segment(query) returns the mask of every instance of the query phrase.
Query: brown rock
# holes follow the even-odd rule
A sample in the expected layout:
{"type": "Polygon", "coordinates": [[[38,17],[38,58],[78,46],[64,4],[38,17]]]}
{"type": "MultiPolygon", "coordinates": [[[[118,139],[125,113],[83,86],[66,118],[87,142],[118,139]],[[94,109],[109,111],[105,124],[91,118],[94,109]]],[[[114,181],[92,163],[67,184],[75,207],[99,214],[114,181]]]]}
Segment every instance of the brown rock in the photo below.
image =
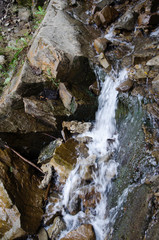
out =
{"type": "Polygon", "coordinates": [[[133,86],[133,82],[131,80],[127,80],[125,81],[119,85],[116,89],[117,91],[121,92],[125,92],[129,91],[132,87],[133,86]]]}
{"type": "Polygon", "coordinates": [[[83,122],[74,121],[68,122],[64,121],[62,124],[63,129],[65,128],[73,134],[74,133],[82,134],[83,133],[89,131],[90,127],[91,129],[92,124],[89,122],[85,122],[81,123],[83,122]]]}
{"type": "Polygon", "coordinates": [[[101,53],[98,58],[98,59],[100,63],[103,68],[109,70],[110,69],[110,65],[107,60],[104,54],[102,53],[101,53]]]}
{"type": "Polygon", "coordinates": [[[60,177],[60,182],[65,182],[69,175],[69,174],[75,165],[77,160],[77,151],[76,147],[78,146],[78,142],[77,141],[73,139],[69,139],[69,140],[62,144],[58,147],[56,148],[50,163],[54,168],[60,177]]]}
{"type": "Polygon", "coordinates": [[[142,25],[148,25],[150,19],[150,15],[149,15],[145,13],[141,14],[140,14],[138,18],[138,22],[139,26],[142,25]]]}
{"type": "Polygon", "coordinates": [[[60,83],[59,86],[59,94],[62,101],[65,107],[66,108],[72,113],[74,113],[75,112],[77,108],[77,104],[74,97],[71,94],[67,89],[64,83],[60,83]]]}
{"type": "Polygon", "coordinates": [[[96,12],[96,14],[94,16],[94,21],[97,25],[98,26],[103,25],[101,26],[107,25],[114,21],[118,16],[118,12],[112,7],[111,6],[107,6],[103,8],[100,12],[96,12]]]}
{"type": "Polygon", "coordinates": [[[63,238],[60,240],[94,240],[96,239],[94,231],[92,225],[88,224],[83,224],[85,225],[82,225],[75,230],[74,230],[69,233],[63,238]]]}
{"type": "Polygon", "coordinates": [[[12,202],[4,186],[2,181],[0,180],[0,221],[0,239],[11,239],[19,237],[23,237],[21,236],[25,235],[25,231],[22,229],[21,224],[20,217],[20,213],[17,208],[12,202]]]}
{"type": "Polygon", "coordinates": [[[94,47],[97,52],[99,53],[104,52],[107,46],[107,44],[108,40],[105,38],[98,38],[96,39],[95,39],[94,43],[94,47]]]}

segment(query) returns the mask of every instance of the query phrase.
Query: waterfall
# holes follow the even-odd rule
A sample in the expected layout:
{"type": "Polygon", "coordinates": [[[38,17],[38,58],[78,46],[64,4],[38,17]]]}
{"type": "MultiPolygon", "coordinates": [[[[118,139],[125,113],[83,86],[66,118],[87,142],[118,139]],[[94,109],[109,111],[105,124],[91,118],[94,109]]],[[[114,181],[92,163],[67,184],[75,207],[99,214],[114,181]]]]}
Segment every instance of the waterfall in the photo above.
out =
{"type": "Polygon", "coordinates": [[[116,87],[122,82],[127,79],[127,72],[125,69],[117,73],[115,71],[111,71],[111,73],[105,76],[104,82],[100,79],[102,74],[101,73],[102,69],[97,69],[97,74],[99,77],[100,84],[102,88],[101,93],[99,97],[99,105],[98,110],[96,114],[95,122],[94,126],[92,130],[80,136],[80,137],[89,136],[92,140],[88,145],[89,153],[89,157],[86,159],[79,157],[77,163],[75,167],[70,174],[67,180],[63,190],[63,194],[61,198],[61,205],[56,206],[59,208],[62,208],[62,214],[67,226],[67,231],[63,232],[59,239],[82,223],[89,223],[93,225],[96,235],[96,240],[103,240],[110,230],[110,224],[111,222],[109,212],[107,208],[107,199],[109,191],[111,188],[111,179],[117,175],[118,164],[114,158],[114,152],[118,146],[118,136],[116,132],[115,113],[117,102],[117,94],[116,87]],[[86,188],[91,192],[92,188],[97,196],[96,202],[96,206],[87,213],[81,210],[77,214],[73,215],[69,214],[65,209],[73,207],[77,200],[80,194],[84,194],[86,188]],[[92,175],[92,179],[91,183],[85,186],[82,185],[82,176],[84,175],[86,167],[92,164],[94,165],[94,170],[92,175]]]}

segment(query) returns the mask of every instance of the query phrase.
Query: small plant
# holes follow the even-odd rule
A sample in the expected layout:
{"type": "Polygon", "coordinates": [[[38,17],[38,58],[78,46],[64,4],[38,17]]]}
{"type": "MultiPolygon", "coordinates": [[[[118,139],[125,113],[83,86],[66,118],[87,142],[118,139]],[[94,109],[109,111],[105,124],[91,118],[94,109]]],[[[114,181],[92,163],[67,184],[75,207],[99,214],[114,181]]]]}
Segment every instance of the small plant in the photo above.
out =
{"type": "Polygon", "coordinates": [[[38,6],[38,11],[35,12],[35,15],[40,15],[44,16],[45,14],[45,10],[40,6],[38,6]]]}
{"type": "Polygon", "coordinates": [[[52,76],[51,69],[49,68],[47,68],[47,76],[52,82],[55,87],[58,88],[60,83],[60,79],[57,80],[57,79],[52,76]]]}

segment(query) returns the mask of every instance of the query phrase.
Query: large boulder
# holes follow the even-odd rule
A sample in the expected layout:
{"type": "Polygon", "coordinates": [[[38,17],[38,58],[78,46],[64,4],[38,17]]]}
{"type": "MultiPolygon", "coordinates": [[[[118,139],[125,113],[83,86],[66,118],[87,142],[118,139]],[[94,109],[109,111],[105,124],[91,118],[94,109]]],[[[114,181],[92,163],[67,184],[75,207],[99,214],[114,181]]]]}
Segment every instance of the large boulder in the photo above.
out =
{"type": "Polygon", "coordinates": [[[53,78],[57,78],[61,80],[65,79],[73,60],[74,56],[83,56],[83,55],[87,56],[94,55],[89,43],[91,39],[90,33],[86,29],[80,22],[70,17],[64,10],[66,7],[68,5],[61,0],[59,1],[55,1],[51,1],[48,7],[47,12],[43,21],[43,23],[39,31],[34,39],[33,43],[28,53],[28,58],[32,66],[38,67],[45,71],[50,70],[53,78]],[[64,35],[63,29],[65,29],[65,33],[68,32],[64,35]],[[83,44],[84,50],[82,47],[83,44]]]}

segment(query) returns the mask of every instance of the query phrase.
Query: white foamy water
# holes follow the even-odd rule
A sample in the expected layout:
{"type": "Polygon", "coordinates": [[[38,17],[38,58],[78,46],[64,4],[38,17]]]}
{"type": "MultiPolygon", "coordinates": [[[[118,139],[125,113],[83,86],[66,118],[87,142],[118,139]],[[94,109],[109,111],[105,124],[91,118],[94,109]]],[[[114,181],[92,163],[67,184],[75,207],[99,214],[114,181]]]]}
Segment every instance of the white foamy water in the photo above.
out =
{"type": "MultiPolygon", "coordinates": [[[[107,196],[111,187],[111,181],[117,174],[118,163],[113,158],[113,152],[118,146],[118,137],[116,132],[115,113],[117,102],[117,94],[116,87],[122,82],[127,79],[127,73],[125,69],[116,74],[113,71],[105,77],[105,81],[101,82],[102,88],[99,98],[99,105],[95,121],[94,128],[89,132],[82,135],[92,137],[92,141],[88,145],[89,153],[89,157],[85,159],[79,157],[76,166],[69,176],[64,187],[61,202],[57,204],[57,209],[62,209],[62,214],[67,226],[67,231],[63,232],[59,239],[63,237],[67,233],[83,223],[89,223],[93,225],[96,235],[96,240],[104,240],[105,236],[109,233],[109,229],[111,222],[110,216],[107,207],[107,196]],[[90,193],[93,191],[95,195],[95,207],[86,212],[82,206],[79,212],[71,216],[70,211],[74,210],[79,198],[82,194],[84,197],[86,193],[90,193]],[[82,180],[86,170],[86,169],[93,164],[94,168],[92,175],[92,180],[90,184],[83,184],[82,180]]],[[[98,71],[98,75],[100,78],[100,68],[98,71]]]]}

